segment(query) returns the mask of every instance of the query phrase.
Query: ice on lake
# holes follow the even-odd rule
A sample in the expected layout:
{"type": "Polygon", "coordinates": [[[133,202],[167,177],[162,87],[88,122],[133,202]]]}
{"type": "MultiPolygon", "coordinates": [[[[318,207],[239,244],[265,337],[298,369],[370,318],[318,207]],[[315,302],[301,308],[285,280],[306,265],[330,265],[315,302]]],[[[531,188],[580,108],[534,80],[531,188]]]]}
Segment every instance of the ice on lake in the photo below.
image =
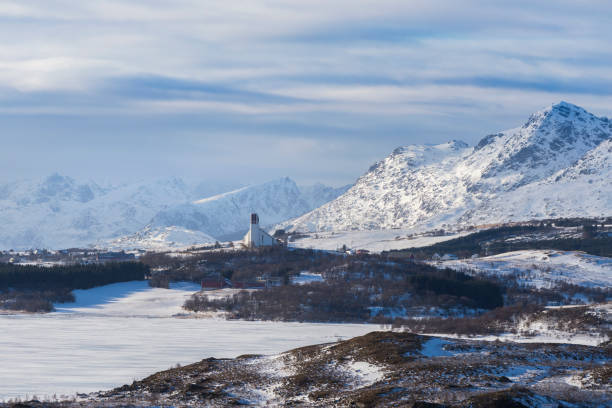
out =
{"type": "Polygon", "coordinates": [[[186,298],[200,287],[192,284],[176,284],[169,289],[149,288],[146,282],[129,282],[81,291],[75,291],[76,303],[56,305],[57,312],[40,315],[0,315],[0,400],[29,396],[73,395],[77,392],[89,392],[116,387],[178,364],[185,365],[208,357],[229,358],[244,354],[271,354],[297,347],[361,335],[380,328],[372,325],[228,321],[219,319],[178,318],[174,315],[186,313],[180,308],[186,298]]]}

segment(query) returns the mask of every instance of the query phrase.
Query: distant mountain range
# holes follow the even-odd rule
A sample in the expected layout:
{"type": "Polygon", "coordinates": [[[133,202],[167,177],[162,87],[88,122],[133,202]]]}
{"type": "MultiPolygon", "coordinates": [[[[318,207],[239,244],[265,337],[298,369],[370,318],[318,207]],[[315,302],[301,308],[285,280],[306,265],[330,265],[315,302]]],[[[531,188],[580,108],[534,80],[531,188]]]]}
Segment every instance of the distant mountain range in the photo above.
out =
{"type": "Polygon", "coordinates": [[[222,187],[202,184],[192,187],[177,178],[149,182],[104,186],[92,182],[80,183],[71,178],[55,174],[43,180],[16,182],[0,185],[0,249],[81,247],[91,245],[114,248],[159,248],[193,245],[240,238],[248,228],[249,213],[258,212],[264,228],[306,232],[325,231],[374,230],[404,228],[421,230],[547,218],[612,216],[612,121],[597,117],[577,106],[562,102],[535,113],[521,127],[485,136],[475,147],[456,140],[438,145],[412,145],[397,148],[386,158],[376,163],[352,186],[333,188],[319,184],[299,188],[293,180],[284,178],[203,198],[198,193],[222,191],[222,187]]]}
{"type": "Polygon", "coordinates": [[[430,229],[461,225],[472,225],[557,217],[612,216],[612,123],[609,119],[597,117],[577,106],[562,102],[533,114],[523,126],[486,136],[474,148],[456,140],[438,145],[414,145],[397,148],[392,154],[374,165],[343,195],[304,215],[279,225],[291,231],[335,231],[403,228],[430,229]]]}
{"type": "Polygon", "coordinates": [[[113,186],[101,186],[93,182],[80,183],[69,177],[54,174],[42,180],[14,182],[0,186],[0,248],[6,249],[39,248],[62,248],[92,244],[103,238],[119,236],[132,233],[146,225],[156,213],[162,209],[188,200],[190,196],[188,187],[180,180],[175,178],[148,183],[138,183],[113,186]]]}
{"type": "Polygon", "coordinates": [[[336,189],[319,184],[300,188],[289,177],[198,200],[196,191],[203,191],[200,184],[195,190],[177,177],[156,181],[102,186],[94,182],[80,183],[70,177],[54,174],[42,180],[13,182],[0,186],[0,249],[57,248],[82,247],[91,245],[129,247],[159,247],[211,242],[239,236],[248,229],[250,211],[259,212],[264,225],[270,225],[298,216],[315,208],[345,192],[348,187],[336,189]]]}

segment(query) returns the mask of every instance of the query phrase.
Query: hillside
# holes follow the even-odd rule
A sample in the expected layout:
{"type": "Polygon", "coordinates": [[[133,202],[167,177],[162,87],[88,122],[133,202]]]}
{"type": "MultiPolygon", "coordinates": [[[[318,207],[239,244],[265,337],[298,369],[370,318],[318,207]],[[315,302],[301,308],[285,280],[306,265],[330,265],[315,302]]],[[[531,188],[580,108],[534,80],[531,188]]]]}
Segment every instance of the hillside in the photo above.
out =
{"type": "Polygon", "coordinates": [[[485,257],[440,261],[435,264],[442,268],[450,268],[463,271],[467,270],[494,275],[507,275],[512,274],[520,276],[519,280],[521,284],[539,287],[553,287],[560,282],[567,282],[575,285],[608,288],[612,287],[612,258],[596,256],[574,251],[536,250],[523,250],[485,257]]]}
{"type": "Polygon", "coordinates": [[[207,358],[196,363],[159,372],[143,379],[106,392],[80,395],[78,401],[45,405],[72,407],[94,405],[111,407],[126,406],[215,406],[246,405],[250,406],[359,407],[470,407],[475,408],[565,406],[604,406],[610,402],[610,380],[609,348],[563,344],[527,344],[450,339],[397,332],[373,332],[366,335],[334,343],[309,346],[269,356],[245,355],[232,359],[207,358]]]}
{"type": "Polygon", "coordinates": [[[485,136],[474,148],[456,140],[435,146],[421,145],[400,147],[387,157],[374,165],[343,195],[311,212],[281,225],[291,231],[337,231],[406,228],[424,230],[462,225],[475,225],[544,218],[586,216],[597,217],[611,215],[612,189],[609,182],[611,169],[610,160],[612,149],[612,123],[606,118],[599,118],[572,104],[562,102],[535,113],[521,127],[485,136]]]}

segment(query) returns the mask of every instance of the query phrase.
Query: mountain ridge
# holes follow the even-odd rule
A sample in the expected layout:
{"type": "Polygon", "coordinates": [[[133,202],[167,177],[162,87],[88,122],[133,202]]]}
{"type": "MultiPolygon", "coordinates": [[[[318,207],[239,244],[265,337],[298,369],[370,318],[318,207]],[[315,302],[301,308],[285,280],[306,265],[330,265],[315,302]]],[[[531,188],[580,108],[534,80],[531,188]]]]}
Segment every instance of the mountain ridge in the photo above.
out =
{"type": "Polygon", "coordinates": [[[398,228],[432,229],[460,225],[468,225],[560,216],[599,216],[612,214],[610,186],[605,177],[599,177],[597,182],[583,180],[585,173],[608,175],[610,171],[610,149],[606,147],[612,137],[612,124],[608,118],[592,115],[582,108],[562,101],[535,113],[520,127],[485,136],[473,148],[458,140],[436,145],[410,145],[397,148],[390,155],[374,164],[345,194],[315,210],[278,226],[287,230],[309,232],[324,231],[374,230],[398,228]],[[588,205],[577,205],[578,199],[587,189],[596,193],[588,205]],[[566,180],[562,191],[555,191],[555,178],[566,177],[574,173],[574,182],[566,180]],[[545,190],[552,198],[538,194],[537,186],[545,190]],[[535,200],[538,208],[529,206],[528,200],[535,200]],[[512,202],[512,207],[507,207],[506,202],[512,202]]]}

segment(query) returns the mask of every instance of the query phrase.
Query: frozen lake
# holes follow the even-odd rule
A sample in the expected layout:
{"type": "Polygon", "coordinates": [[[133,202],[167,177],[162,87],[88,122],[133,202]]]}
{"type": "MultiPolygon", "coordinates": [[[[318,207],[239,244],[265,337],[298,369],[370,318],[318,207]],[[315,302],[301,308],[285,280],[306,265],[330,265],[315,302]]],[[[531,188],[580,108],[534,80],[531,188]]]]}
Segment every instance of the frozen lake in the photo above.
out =
{"type": "Polygon", "coordinates": [[[178,364],[185,365],[208,357],[227,358],[249,353],[264,354],[275,353],[301,346],[361,335],[380,328],[373,325],[226,321],[218,319],[179,318],[173,315],[184,313],[180,307],[186,298],[198,288],[190,284],[176,285],[169,290],[149,288],[145,282],[128,282],[85,291],[76,291],[77,303],[57,305],[58,312],[44,315],[0,315],[0,400],[36,395],[40,398],[56,395],[71,395],[116,387],[178,364]]]}

